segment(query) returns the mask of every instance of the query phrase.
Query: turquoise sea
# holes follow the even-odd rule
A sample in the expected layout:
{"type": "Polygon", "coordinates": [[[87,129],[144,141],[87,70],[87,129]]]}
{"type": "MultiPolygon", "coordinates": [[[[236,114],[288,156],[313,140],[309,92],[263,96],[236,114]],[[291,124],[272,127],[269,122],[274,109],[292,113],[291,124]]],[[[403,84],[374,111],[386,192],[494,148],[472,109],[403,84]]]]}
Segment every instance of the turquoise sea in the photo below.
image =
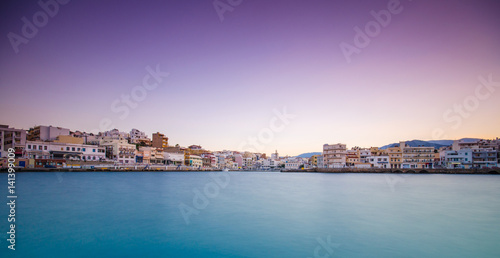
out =
{"type": "MultiPolygon", "coordinates": [[[[0,257],[274,257],[500,257],[500,175],[441,175],[327,174],[260,172],[217,172],[213,174],[202,172],[155,172],[147,173],[90,172],[84,173],[16,173],[16,251],[7,248],[9,206],[3,204],[0,209],[0,224],[2,235],[0,257]]],[[[3,198],[7,204],[7,174],[0,174],[3,198]]]]}

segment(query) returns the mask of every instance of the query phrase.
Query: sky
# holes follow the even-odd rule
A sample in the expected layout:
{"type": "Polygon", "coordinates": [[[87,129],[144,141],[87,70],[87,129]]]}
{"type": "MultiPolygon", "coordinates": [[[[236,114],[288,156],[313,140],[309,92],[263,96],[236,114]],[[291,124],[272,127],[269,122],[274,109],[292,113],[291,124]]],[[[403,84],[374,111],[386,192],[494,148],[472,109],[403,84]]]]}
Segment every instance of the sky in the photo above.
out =
{"type": "Polygon", "coordinates": [[[349,148],[355,146],[368,147],[415,139],[427,140],[458,139],[466,137],[495,138],[500,136],[500,15],[500,2],[492,0],[400,0],[374,0],[370,1],[334,0],[256,0],[88,1],[26,1],[7,0],[1,2],[0,44],[0,124],[27,129],[36,125],[53,125],[81,131],[94,132],[115,128],[125,132],[135,128],[147,133],[162,132],[169,138],[169,143],[184,146],[196,144],[210,150],[245,150],[270,153],[276,150],[282,155],[296,155],[306,152],[322,151],[322,144],[346,143],[349,148]]]}

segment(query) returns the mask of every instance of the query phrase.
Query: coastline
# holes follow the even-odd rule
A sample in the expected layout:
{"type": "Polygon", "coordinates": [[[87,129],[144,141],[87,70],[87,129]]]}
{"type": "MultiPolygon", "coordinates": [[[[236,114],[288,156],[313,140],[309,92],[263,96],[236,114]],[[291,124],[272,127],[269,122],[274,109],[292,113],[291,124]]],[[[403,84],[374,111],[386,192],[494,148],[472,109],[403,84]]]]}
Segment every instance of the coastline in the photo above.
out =
{"type": "MultiPolygon", "coordinates": [[[[500,168],[466,169],[374,169],[352,168],[339,168],[321,169],[315,168],[313,169],[303,169],[299,170],[295,169],[270,171],[256,170],[229,170],[232,172],[265,172],[274,173],[278,172],[285,173],[348,173],[371,174],[484,174],[495,175],[500,174],[500,168]]],[[[91,168],[16,168],[16,172],[41,172],[39,173],[48,172],[189,172],[222,172],[221,169],[194,170],[188,169],[137,169],[131,168],[119,169],[111,168],[113,169],[91,168]]],[[[0,173],[8,173],[8,169],[4,168],[0,169],[0,173]]]]}

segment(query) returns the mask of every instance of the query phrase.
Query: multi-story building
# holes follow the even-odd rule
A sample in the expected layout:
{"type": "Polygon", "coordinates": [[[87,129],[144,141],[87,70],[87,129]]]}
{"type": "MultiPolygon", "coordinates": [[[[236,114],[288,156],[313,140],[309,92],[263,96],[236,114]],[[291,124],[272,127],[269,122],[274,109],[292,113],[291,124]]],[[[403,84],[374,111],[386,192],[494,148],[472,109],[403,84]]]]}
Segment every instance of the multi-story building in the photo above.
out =
{"type": "Polygon", "coordinates": [[[152,146],[158,148],[162,148],[164,149],[168,147],[168,137],[165,136],[165,135],[158,132],[156,133],[154,133],[152,137],[152,146]]]}
{"type": "Polygon", "coordinates": [[[474,167],[486,168],[493,167],[497,167],[498,165],[498,151],[493,149],[494,148],[477,148],[472,150],[472,162],[474,167]]]}
{"type": "Polygon", "coordinates": [[[295,161],[285,161],[284,166],[285,169],[300,169],[301,166],[303,166],[303,164],[299,162],[295,161]]]}
{"type": "Polygon", "coordinates": [[[471,167],[472,165],[472,150],[470,149],[463,149],[459,150],[447,150],[440,152],[440,157],[441,165],[445,167],[450,169],[459,168],[464,168],[466,169],[471,167]]]}
{"type": "Polygon", "coordinates": [[[370,149],[369,147],[370,155],[371,156],[384,156],[388,155],[387,150],[378,148],[379,147],[371,147],[370,149]]]}
{"type": "Polygon", "coordinates": [[[16,157],[22,156],[23,151],[25,147],[27,134],[25,130],[21,129],[10,128],[6,125],[0,125],[0,158],[7,157],[9,148],[15,149],[14,150],[16,157]]]}
{"type": "Polygon", "coordinates": [[[203,165],[203,161],[201,157],[197,155],[188,155],[188,159],[186,160],[188,164],[186,165],[197,168],[201,168],[203,165]]]}
{"type": "Polygon", "coordinates": [[[391,168],[433,168],[435,160],[435,151],[434,147],[425,147],[421,146],[415,147],[411,147],[403,141],[399,143],[399,146],[389,147],[387,150],[390,160],[391,168]]]}
{"type": "Polygon", "coordinates": [[[388,156],[371,156],[366,159],[368,163],[370,163],[372,167],[377,168],[390,168],[390,156],[386,155],[388,156]]]}
{"type": "Polygon", "coordinates": [[[63,135],[69,136],[70,134],[70,130],[66,128],[49,126],[36,126],[32,128],[31,128],[28,133],[27,139],[31,141],[55,141],[58,136],[63,135]]]}
{"type": "Polygon", "coordinates": [[[358,150],[354,149],[350,149],[352,150],[346,150],[346,166],[353,167],[360,163],[360,158],[358,150]]]}
{"type": "Polygon", "coordinates": [[[104,139],[108,139],[121,140],[123,139],[128,141],[130,137],[129,133],[123,132],[121,132],[116,128],[109,131],[104,132],[100,133],[100,138],[104,139]]]}
{"type": "Polygon", "coordinates": [[[129,144],[127,140],[123,139],[117,139],[109,138],[105,137],[105,138],[101,140],[100,145],[106,147],[106,157],[111,160],[113,160],[118,163],[125,164],[133,164],[136,160],[135,156],[136,146],[133,144],[129,144]]]}
{"type": "Polygon", "coordinates": [[[217,162],[217,158],[214,154],[209,152],[204,152],[206,153],[201,154],[201,156],[203,160],[203,166],[206,167],[216,167],[217,162]]]}
{"type": "Polygon", "coordinates": [[[393,146],[395,147],[391,147],[387,148],[387,152],[390,159],[389,161],[391,166],[391,168],[402,168],[403,159],[402,150],[400,147],[401,146],[393,146]]]}
{"type": "Polygon", "coordinates": [[[408,146],[405,142],[401,142],[399,146],[402,146],[403,159],[402,168],[433,168],[434,162],[434,156],[435,148],[433,147],[421,147],[423,146],[416,147],[412,147],[408,146]]]}
{"type": "Polygon", "coordinates": [[[309,164],[312,166],[318,167],[318,158],[322,155],[312,155],[309,160],[309,164]]]}
{"type": "Polygon", "coordinates": [[[136,163],[153,164],[163,164],[165,163],[163,149],[159,148],[149,147],[145,146],[141,146],[136,152],[136,163]]]}
{"type": "Polygon", "coordinates": [[[25,151],[25,157],[35,159],[61,159],[70,160],[93,161],[103,161],[106,159],[105,154],[105,147],[98,146],[73,143],[54,142],[34,141],[27,141],[25,151]]]}
{"type": "Polygon", "coordinates": [[[345,144],[337,143],[339,144],[328,145],[330,144],[324,144],[323,147],[323,155],[324,163],[328,168],[332,168],[345,167],[346,163],[346,154],[347,150],[345,144]]]}
{"type": "Polygon", "coordinates": [[[129,136],[130,134],[130,143],[134,144],[138,144],[142,146],[151,146],[151,139],[148,138],[145,133],[135,128],[131,130],[129,136]]]}
{"type": "Polygon", "coordinates": [[[324,159],[322,155],[319,155],[317,159],[317,167],[320,168],[325,168],[324,161],[324,159]]]}
{"type": "Polygon", "coordinates": [[[185,157],[183,152],[179,152],[171,151],[169,152],[165,151],[163,152],[165,163],[165,164],[170,165],[175,165],[180,166],[178,165],[183,165],[185,161],[185,157]]]}

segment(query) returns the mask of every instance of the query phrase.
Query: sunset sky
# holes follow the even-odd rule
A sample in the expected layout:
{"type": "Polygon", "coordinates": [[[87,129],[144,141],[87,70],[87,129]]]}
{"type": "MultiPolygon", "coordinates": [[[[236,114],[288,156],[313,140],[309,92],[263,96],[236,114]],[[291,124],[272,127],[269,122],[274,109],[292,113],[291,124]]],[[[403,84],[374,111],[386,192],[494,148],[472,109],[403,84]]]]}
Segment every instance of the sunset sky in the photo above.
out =
{"type": "Polygon", "coordinates": [[[223,14],[221,20],[211,0],[141,1],[73,1],[59,6],[57,11],[35,35],[18,45],[18,54],[14,49],[8,34],[23,37],[23,16],[32,22],[43,9],[36,1],[10,1],[1,2],[0,28],[3,38],[0,42],[0,124],[27,129],[35,125],[54,125],[82,131],[99,130],[101,120],[111,121],[112,127],[125,131],[136,128],[150,134],[158,131],[168,135],[171,144],[189,145],[198,144],[209,150],[239,149],[250,136],[258,139],[261,152],[271,153],[276,149],[283,155],[296,155],[304,152],[321,151],[324,143],[346,143],[349,148],[355,146],[380,146],[402,140],[458,139],[465,137],[495,138],[500,136],[500,2],[493,0],[414,0],[401,0],[398,14],[391,14],[391,18],[359,53],[352,54],[348,63],[339,45],[344,42],[354,46],[355,26],[365,30],[365,25],[376,20],[370,11],[388,10],[389,0],[364,1],[332,0],[297,1],[293,0],[244,0],[223,14]],[[169,74],[153,89],[142,89],[148,66],[169,74]],[[275,124],[281,128],[263,142],[258,138],[274,129],[269,123],[277,117],[274,110],[284,110],[295,116],[284,127],[279,119],[275,124]],[[122,96],[145,91],[145,96],[131,108],[121,101],[122,96]],[[478,88],[481,76],[487,79],[490,75],[497,86],[478,88]],[[465,114],[455,111],[456,105],[465,105],[465,114]],[[114,111],[128,108],[129,114],[114,111]]]}

